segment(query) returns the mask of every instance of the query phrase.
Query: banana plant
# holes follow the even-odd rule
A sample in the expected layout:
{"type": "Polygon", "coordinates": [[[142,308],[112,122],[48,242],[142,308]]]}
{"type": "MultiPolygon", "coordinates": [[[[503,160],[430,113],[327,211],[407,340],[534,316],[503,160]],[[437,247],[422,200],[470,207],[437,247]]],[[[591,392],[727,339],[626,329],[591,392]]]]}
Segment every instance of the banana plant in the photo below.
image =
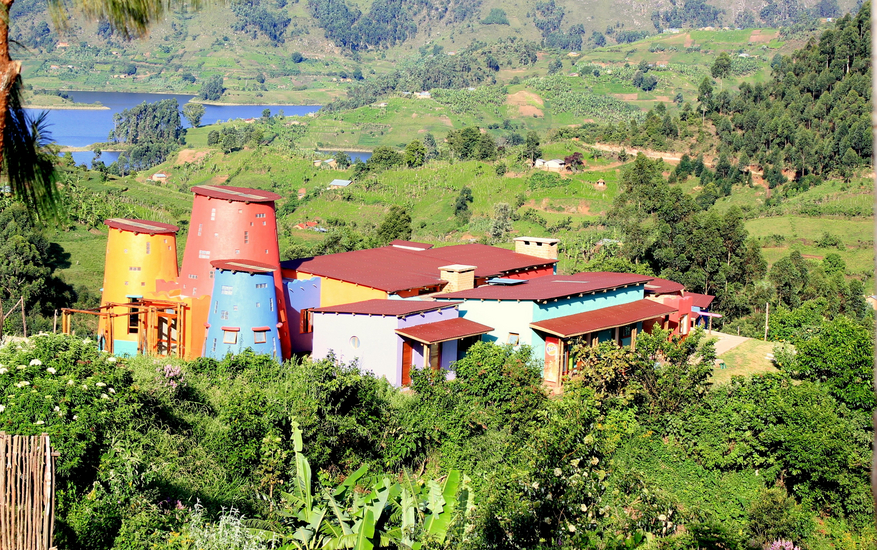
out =
{"type": "Polygon", "coordinates": [[[468,478],[456,470],[450,471],[441,482],[434,480],[421,484],[406,475],[404,485],[385,476],[373,480],[369,491],[356,490],[367,478],[367,466],[359,468],[334,489],[323,488],[314,493],[312,474],[309,462],[303,453],[302,433],[297,423],[293,423],[296,474],[291,481],[292,492],[281,494],[277,512],[280,518],[277,522],[251,521],[250,526],[267,540],[279,540],[283,545],[279,550],[371,550],[392,545],[413,550],[420,550],[426,540],[444,542],[453,519],[459,514],[466,516],[474,509],[474,500],[468,478]]]}

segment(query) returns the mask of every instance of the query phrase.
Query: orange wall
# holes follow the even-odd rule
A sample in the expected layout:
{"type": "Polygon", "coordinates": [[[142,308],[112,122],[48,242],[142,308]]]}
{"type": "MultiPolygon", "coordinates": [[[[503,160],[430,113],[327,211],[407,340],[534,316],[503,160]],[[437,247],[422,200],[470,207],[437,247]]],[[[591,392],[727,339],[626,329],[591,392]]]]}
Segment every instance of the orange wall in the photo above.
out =
{"type": "MultiPolygon", "coordinates": [[[[386,299],[388,295],[385,291],[341,281],[334,279],[321,277],[320,300],[320,307],[325,307],[362,301],[373,299],[386,299]]],[[[308,274],[303,272],[296,272],[297,279],[309,279],[317,275],[308,274]]]]}
{"type": "MultiPolygon", "coordinates": [[[[142,297],[156,291],[156,279],[173,280],[177,278],[178,272],[176,241],[175,235],[166,233],[153,235],[142,233],[136,234],[131,231],[110,228],[107,242],[105,275],[103,283],[101,304],[130,302],[132,297],[142,297]]],[[[138,334],[128,334],[128,316],[114,318],[114,340],[138,341],[138,334]]],[[[106,321],[102,319],[99,328],[99,335],[106,331],[106,321]]],[[[125,313],[128,308],[114,308],[114,313],[125,313]]]]}

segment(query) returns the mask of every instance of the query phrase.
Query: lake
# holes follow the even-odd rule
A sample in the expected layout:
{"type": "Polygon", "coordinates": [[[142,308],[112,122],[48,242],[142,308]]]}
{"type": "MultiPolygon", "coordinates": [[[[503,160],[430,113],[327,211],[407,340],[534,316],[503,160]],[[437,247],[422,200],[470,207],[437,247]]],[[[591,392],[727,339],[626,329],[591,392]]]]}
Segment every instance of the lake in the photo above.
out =
{"type": "MultiPolygon", "coordinates": [[[[48,110],[49,131],[53,140],[60,145],[74,147],[84,147],[94,143],[105,142],[113,126],[113,115],[144,102],[150,103],[166,99],[177,99],[181,109],[194,96],[188,95],[107,92],[70,91],[65,93],[75,102],[89,104],[98,102],[109,108],[100,110],[82,109],[54,109],[48,110]]],[[[320,106],[282,105],[205,105],[205,114],[201,122],[202,126],[212,124],[220,120],[224,121],[243,118],[256,118],[261,116],[264,109],[269,109],[272,115],[277,114],[281,111],[288,116],[294,115],[301,116],[319,110],[320,106]]],[[[73,153],[74,158],[78,164],[90,164],[94,154],[90,152],[73,153]]],[[[119,153],[103,153],[100,159],[108,164],[117,159],[119,153]]],[[[181,116],[184,128],[189,126],[185,118],[181,116]]],[[[41,109],[27,109],[35,113],[41,109]]]]}

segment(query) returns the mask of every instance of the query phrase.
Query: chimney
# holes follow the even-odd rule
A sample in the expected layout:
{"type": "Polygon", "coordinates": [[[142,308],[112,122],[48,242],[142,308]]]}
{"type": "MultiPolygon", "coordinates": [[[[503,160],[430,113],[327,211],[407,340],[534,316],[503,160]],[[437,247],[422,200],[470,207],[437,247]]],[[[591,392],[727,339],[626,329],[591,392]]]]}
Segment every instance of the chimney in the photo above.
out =
{"type": "Polygon", "coordinates": [[[440,267],[440,278],[448,282],[441,292],[446,293],[472,289],[475,285],[475,272],[476,266],[456,264],[440,267]]]}
{"type": "Polygon", "coordinates": [[[515,252],[548,260],[558,260],[558,249],[559,239],[553,238],[525,237],[518,237],[514,239],[515,243],[515,252]]]}

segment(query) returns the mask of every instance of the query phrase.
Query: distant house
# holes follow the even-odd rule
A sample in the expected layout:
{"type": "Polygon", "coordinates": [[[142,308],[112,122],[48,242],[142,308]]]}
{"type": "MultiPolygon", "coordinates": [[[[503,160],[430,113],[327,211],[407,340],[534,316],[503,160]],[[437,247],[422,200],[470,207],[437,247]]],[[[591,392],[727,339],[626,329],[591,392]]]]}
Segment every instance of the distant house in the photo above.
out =
{"type": "Polygon", "coordinates": [[[536,168],[543,168],[546,162],[544,159],[538,158],[534,161],[533,166],[536,168]]]}
{"type": "Polygon", "coordinates": [[[353,182],[350,180],[346,180],[336,179],[331,181],[329,185],[329,189],[338,189],[345,188],[353,182]]]}
{"type": "Polygon", "coordinates": [[[602,179],[598,179],[595,185],[597,188],[598,189],[604,189],[606,188],[606,184],[604,180],[601,178],[602,179]]]}
{"type": "Polygon", "coordinates": [[[298,194],[297,196],[298,200],[302,200],[306,195],[307,194],[307,190],[305,188],[301,188],[298,190],[298,194]]]}
{"type": "Polygon", "coordinates": [[[540,159],[536,159],[533,167],[548,171],[561,172],[565,169],[566,165],[565,161],[561,159],[554,159],[548,160],[540,159]]]}
{"type": "Polygon", "coordinates": [[[161,182],[163,182],[167,180],[168,176],[167,174],[160,172],[152,175],[151,178],[152,181],[161,182]]]}
{"type": "Polygon", "coordinates": [[[426,91],[421,91],[423,92],[419,92],[415,93],[415,96],[420,99],[426,99],[431,98],[431,96],[430,92],[426,91]]]}

